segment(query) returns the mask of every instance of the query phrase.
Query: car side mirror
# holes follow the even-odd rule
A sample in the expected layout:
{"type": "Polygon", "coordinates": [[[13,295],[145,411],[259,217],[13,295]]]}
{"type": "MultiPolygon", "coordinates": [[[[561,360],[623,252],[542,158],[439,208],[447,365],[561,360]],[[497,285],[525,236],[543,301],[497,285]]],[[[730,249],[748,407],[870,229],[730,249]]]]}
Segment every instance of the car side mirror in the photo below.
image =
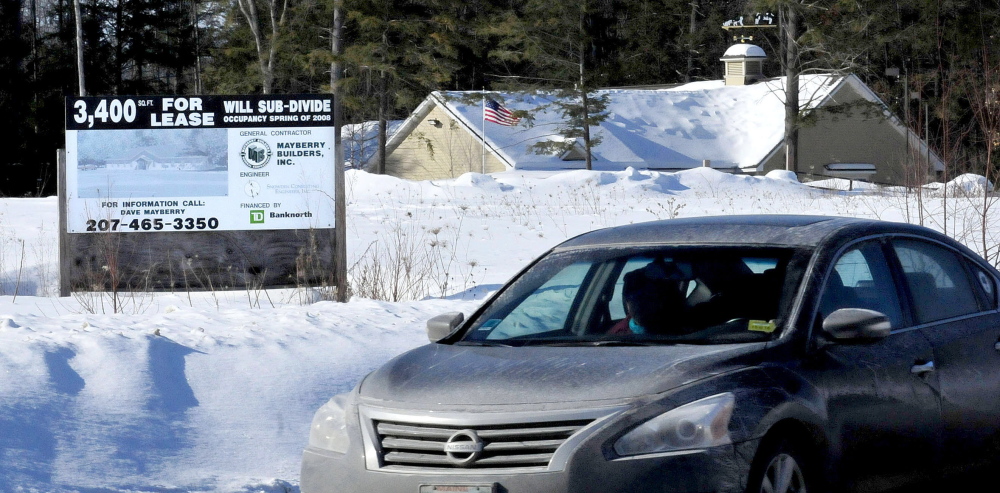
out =
{"type": "Polygon", "coordinates": [[[833,312],[823,320],[822,325],[823,332],[827,338],[833,341],[848,343],[864,343],[877,341],[889,336],[891,329],[891,325],[887,315],[874,310],[855,308],[843,308],[833,312]]]}
{"type": "Polygon", "coordinates": [[[437,342],[444,338],[455,330],[464,320],[464,314],[461,312],[450,312],[433,317],[427,321],[427,334],[430,342],[437,342]]]}

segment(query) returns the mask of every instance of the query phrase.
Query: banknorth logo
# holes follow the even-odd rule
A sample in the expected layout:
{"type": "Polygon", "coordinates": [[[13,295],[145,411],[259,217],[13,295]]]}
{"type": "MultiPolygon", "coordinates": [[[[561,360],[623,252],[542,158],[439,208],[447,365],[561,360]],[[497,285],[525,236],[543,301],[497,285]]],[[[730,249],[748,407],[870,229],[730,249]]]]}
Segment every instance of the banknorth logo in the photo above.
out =
{"type": "Polygon", "coordinates": [[[261,210],[250,210],[250,224],[263,224],[265,221],[265,211],[261,210]]]}
{"type": "Polygon", "coordinates": [[[240,155],[245,165],[253,169],[258,169],[264,167],[268,162],[272,154],[270,146],[264,141],[260,139],[253,139],[246,142],[242,148],[240,155]]]}

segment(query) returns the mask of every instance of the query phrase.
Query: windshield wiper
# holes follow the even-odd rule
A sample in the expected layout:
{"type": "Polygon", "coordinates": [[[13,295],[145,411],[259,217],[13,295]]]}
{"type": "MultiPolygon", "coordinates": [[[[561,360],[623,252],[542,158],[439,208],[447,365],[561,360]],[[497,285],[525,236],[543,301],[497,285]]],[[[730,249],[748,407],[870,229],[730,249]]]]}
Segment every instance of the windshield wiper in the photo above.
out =
{"type": "Polygon", "coordinates": [[[557,347],[570,346],[653,346],[660,344],[656,342],[640,341],[608,340],[589,340],[567,341],[554,341],[537,340],[528,342],[528,345],[543,346],[553,346],[557,347]]]}
{"type": "Polygon", "coordinates": [[[473,341],[461,340],[463,341],[458,341],[453,345],[472,346],[497,347],[512,347],[513,345],[506,343],[491,341],[473,341]]]}

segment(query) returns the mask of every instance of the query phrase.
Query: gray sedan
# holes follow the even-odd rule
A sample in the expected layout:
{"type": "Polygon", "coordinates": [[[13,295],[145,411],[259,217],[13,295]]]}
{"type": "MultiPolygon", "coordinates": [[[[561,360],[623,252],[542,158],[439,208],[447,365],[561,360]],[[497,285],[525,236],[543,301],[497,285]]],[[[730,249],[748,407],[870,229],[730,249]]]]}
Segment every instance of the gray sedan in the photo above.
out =
{"type": "Polygon", "coordinates": [[[557,493],[886,491],[995,464],[1000,448],[1000,322],[997,271],[968,249],[942,235],[918,226],[855,219],[801,216],[740,216],[672,220],[598,230],[564,242],[527,267],[468,319],[459,313],[445,314],[428,322],[430,344],[400,355],[363,379],[351,393],[335,396],[317,412],[303,459],[300,488],[306,493],[557,493]]]}

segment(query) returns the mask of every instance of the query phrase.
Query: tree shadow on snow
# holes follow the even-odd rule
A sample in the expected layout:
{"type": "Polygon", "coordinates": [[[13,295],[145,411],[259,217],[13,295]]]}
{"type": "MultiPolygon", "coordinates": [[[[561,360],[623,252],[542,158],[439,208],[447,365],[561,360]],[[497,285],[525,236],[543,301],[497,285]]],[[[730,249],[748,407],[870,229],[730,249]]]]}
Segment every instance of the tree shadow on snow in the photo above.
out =
{"type": "Polygon", "coordinates": [[[84,387],[85,382],[68,362],[77,355],[69,348],[63,347],[42,354],[48,372],[49,382],[52,392],[39,392],[36,399],[18,399],[8,405],[0,404],[0,480],[1,485],[48,483],[52,480],[52,465],[57,453],[57,438],[53,430],[62,430],[60,423],[72,419],[72,401],[84,387]]]}
{"type": "Polygon", "coordinates": [[[117,450],[114,458],[131,465],[135,474],[143,474],[168,465],[172,456],[188,448],[192,442],[189,434],[191,427],[187,420],[189,410],[200,405],[186,377],[186,356],[192,353],[201,353],[161,336],[150,336],[147,352],[149,378],[151,387],[143,407],[142,419],[122,425],[120,430],[116,430],[117,437],[115,441],[117,450]]]}

